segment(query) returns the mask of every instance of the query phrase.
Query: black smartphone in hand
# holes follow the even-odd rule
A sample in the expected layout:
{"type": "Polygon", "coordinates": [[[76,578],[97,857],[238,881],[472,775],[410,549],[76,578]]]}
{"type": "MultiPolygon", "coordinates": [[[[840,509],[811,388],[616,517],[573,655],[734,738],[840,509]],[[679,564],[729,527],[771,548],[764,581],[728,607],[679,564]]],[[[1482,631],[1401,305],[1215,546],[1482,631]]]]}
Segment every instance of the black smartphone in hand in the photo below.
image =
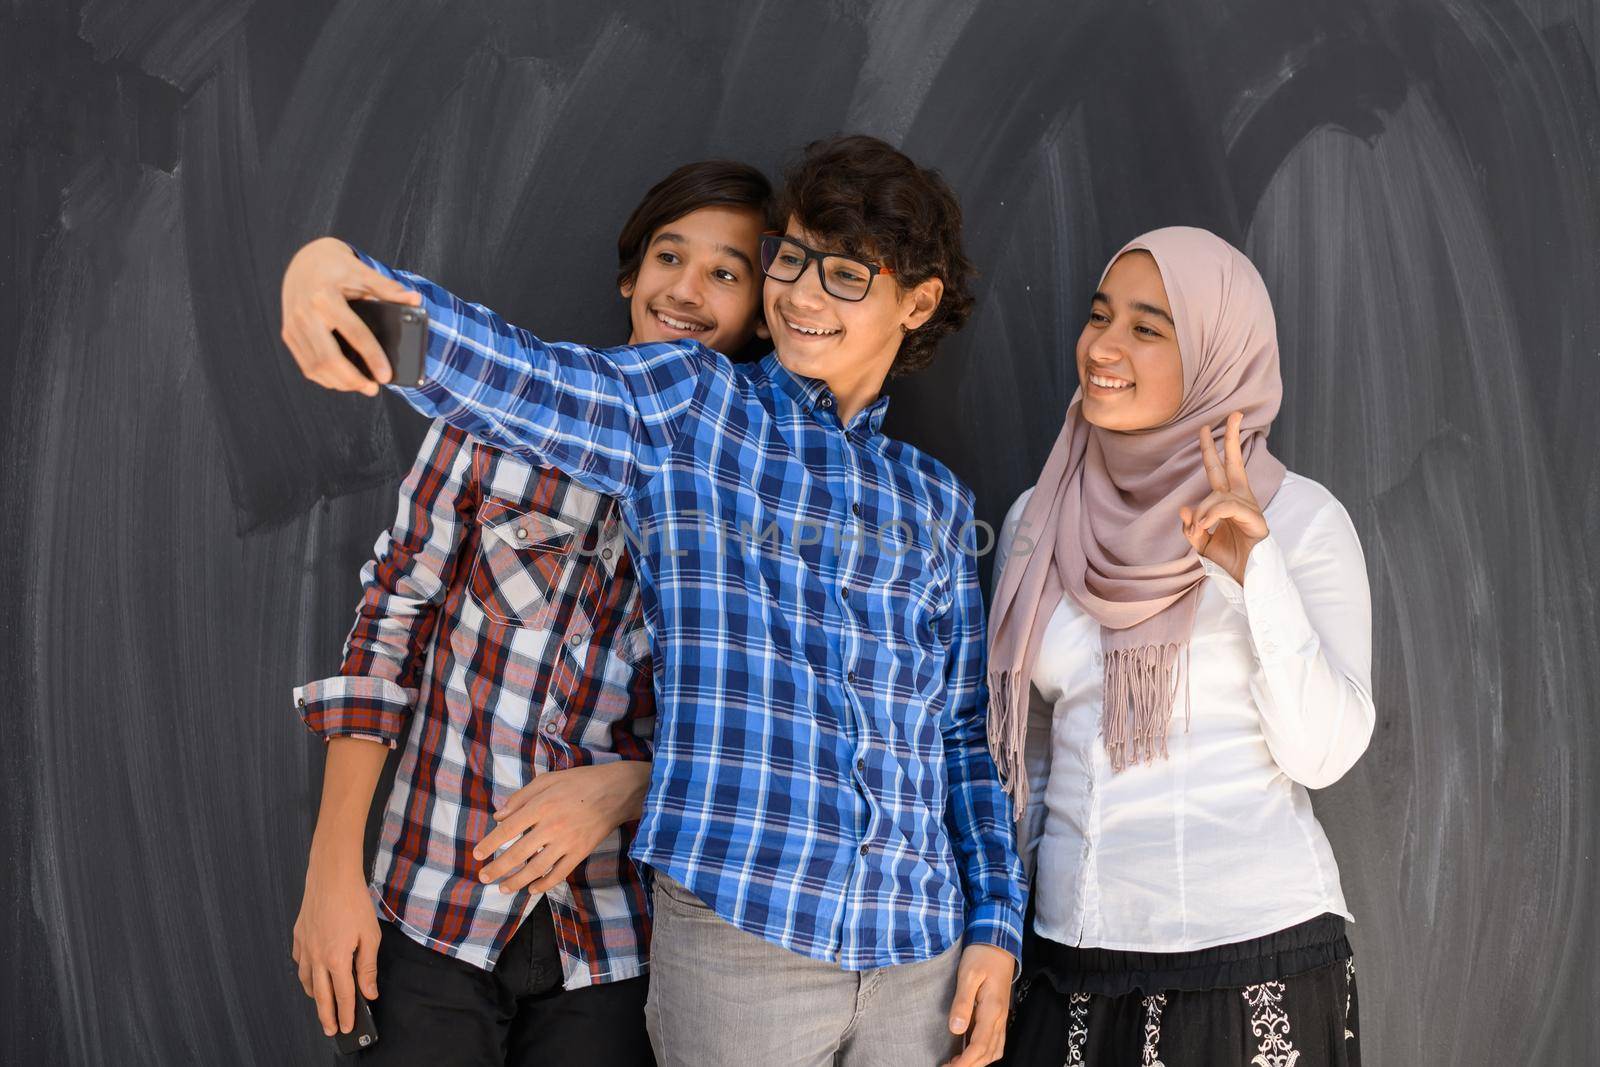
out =
{"type": "MultiPolygon", "coordinates": [[[[387,301],[359,299],[350,301],[350,307],[370,329],[387,356],[393,373],[392,383],[401,386],[417,386],[423,382],[428,333],[428,315],[421,307],[387,301]]],[[[336,331],[335,337],[347,359],[368,378],[373,377],[358,352],[336,331]]]]}
{"type": "Polygon", "coordinates": [[[333,1039],[337,1050],[341,1055],[351,1055],[374,1046],[378,1040],[378,1033],[366,998],[357,993],[354,1027],[350,1033],[336,1032],[333,1039]]]}

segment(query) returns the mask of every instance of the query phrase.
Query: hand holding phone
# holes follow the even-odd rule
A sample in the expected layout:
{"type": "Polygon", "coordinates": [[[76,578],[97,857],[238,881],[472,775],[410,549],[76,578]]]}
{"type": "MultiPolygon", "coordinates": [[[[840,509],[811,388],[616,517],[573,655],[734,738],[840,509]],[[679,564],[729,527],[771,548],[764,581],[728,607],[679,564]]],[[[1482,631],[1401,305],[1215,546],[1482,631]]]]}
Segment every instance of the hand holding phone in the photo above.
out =
{"type": "Polygon", "coordinates": [[[355,1026],[350,1033],[339,1032],[334,1035],[333,1040],[339,1053],[343,1055],[350,1055],[369,1048],[378,1041],[378,1033],[372,1015],[368,1001],[358,993],[355,1012],[355,1026]]]}
{"type": "Polygon", "coordinates": [[[372,372],[385,381],[389,359],[368,325],[350,303],[368,298],[420,309],[422,296],[397,279],[389,278],[361,261],[345,243],[329,237],[311,241],[296,252],[285,270],[282,287],[282,326],[280,335],[302,373],[312,381],[330,389],[377,395],[380,387],[372,372]],[[340,347],[347,341],[362,355],[353,362],[340,347]]]}
{"type": "MultiPolygon", "coordinates": [[[[337,1042],[342,1037],[359,1049],[359,1039],[340,1032],[346,1026],[355,1034],[368,1033],[370,1045],[376,1032],[370,1021],[363,1024],[362,1015],[368,1013],[368,998],[378,996],[377,965],[383,933],[362,869],[357,865],[342,866],[319,860],[316,852],[308,866],[304,898],[293,928],[291,955],[302,990],[312,1001],[319,1030],[337,1042]]],[[[330,756],[330,766],[336,774],[341,754],[348,756],[348,745],[363,746],[368,742],[353,741],[330,756]]],[[[352,847],[359,857],[359,839],[352,847]]],[[[343,744],[345,739],[337,739],[329,744],[343,744]]]]}

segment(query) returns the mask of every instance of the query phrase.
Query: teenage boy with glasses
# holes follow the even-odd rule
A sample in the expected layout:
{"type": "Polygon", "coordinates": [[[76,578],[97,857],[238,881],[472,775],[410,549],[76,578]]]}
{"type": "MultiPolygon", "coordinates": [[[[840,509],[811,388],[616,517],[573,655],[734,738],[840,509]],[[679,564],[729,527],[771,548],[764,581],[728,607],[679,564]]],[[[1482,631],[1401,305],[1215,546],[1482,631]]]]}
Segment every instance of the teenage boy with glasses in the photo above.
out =
{"type": "MultiPolygon", "coordinates": [[[[1021,937],[1023,884],[1008,807],[985,743],[985,627],[972,534],[972,494],[941,463],[881,433],[884,379],[928,364],[938,339],[960,327],[971,307],[957,200],[940,178],[874,138],[846,137],[811,145],[781,194],[786,240],[764,242],[764,309],[777,351],[754,365],[736,366],[695,342],[604,349],[546,343],[419,277],[350,256],[344,287],[391,298],[398,279],[431,316],[425,384],[400,391],[415,407],[490,442],[562,468],[581,484],[618,498],[634,538],[656,666],[658,722],[653,773],[633,856],[656,871],[653,980],[646,1012],[658,1058],[667,1064],[821,1064],[988,1063],[998,1057],[1021,937]]],[[[331,320],[290,345],[306,376],[332,388],[377,392],[333,347],[331,320]]],[[[525,839],[508,844],[495,863],[526,862],[525,839]]],[[[381,353],[367,360],[380,381],[388,379],[381,353]]]]}

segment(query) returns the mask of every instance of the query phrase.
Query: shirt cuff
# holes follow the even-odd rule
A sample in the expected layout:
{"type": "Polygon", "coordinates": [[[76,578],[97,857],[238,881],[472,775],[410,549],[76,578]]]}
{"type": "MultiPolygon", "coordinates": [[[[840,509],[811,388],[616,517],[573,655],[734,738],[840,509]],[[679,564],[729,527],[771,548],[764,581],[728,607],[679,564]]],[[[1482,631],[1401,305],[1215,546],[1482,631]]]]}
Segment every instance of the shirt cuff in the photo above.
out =
{"type": "Polygon", "coordinates": [[[387,679],[369,676],[334,676],[297,687],[293,692],[296,705],[307,728],[325,740],[348,736],[361,737],[397,748],[417,698],[417,691],[406,689],[387,679]]]}
{"type": "Polygon", "coordinates": [[[1000,948],[1012,955],[1016,963],[1014,978],[1020,973],[1022,944],[1023,917],[1021,909],[1010,903],[998,900],[986,900],[973,909],[966,919],[964,941],[965,945],[986,944],[1000,948]]]}
{"type": "Polygon", "coordinates": [[[1317,636],[1308,619],[1279,543],[1270,535],[1254,546],[1247,561],[1243,589],[1243,609],[1248,619],[1256,652],[1261,663],[1268,664],[1301,654],[1318,646],[1317,636]]]}
{"type": "Polygon", "coordinates": [[[429,325],[428,342],[424,357],[423,382],[420,386],[401,386],[392,382],[389,387],[402,394],[429,395],[425,392],[431,384],[435,393],[439,390],[436,381],[441,364],[441,339],[433,326],[442,321],[452,309],[442,307],[424,288],[416,286],[410,278],[352,245],[347,245],[358,260],[371,269],[392,281],[397,281],[419,294],[423,311],[428,315],[429,325]]]}
{"type": "MultiPolygon", "coordinates": [[[[1230,605],[1242,614],[1245,612],[1244,592],[1241,586],[1226,569],[1202,555],[1200,562],[1205,573],[1230,605]]],[[[1247,560],[1247,578],[1249,571],[1249,564],[1247,560]]]]}
{"type": "MultiPolygon", "coordinates": [[[[384,277],[401,283],[419,294],[422,308],[429,320],[427,347],[425,351],[422,382],[413,386],[404,386],[391,382],[388,386],[412,406],[430,417],[452,422],[451,416],[467,405],[462,400],[472,401],[481,393],[485,384],[476,377],[475,368],[458,366],[465,354],[457,355],[463,347],[456,332],[448,328],[448,324],[461,322],[461,317],[453,303],[443,302],[435,295],[443,291],[416,276],[389,266],[352,245],[347,245],[359,261],[384,277]]],[[[481,418],[495,423],[494,413],[480,408],[476,413],[481,418]]],[[[454,300],[446,293],[445,300],[454,300]]]]}

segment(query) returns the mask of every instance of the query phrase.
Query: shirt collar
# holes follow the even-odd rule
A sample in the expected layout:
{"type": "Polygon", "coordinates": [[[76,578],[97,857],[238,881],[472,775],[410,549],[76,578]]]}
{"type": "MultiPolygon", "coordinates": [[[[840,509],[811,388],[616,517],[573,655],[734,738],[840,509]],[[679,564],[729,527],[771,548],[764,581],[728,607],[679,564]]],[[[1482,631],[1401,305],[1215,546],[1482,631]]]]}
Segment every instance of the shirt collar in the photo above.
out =
{"type": "MultiPolygon", "coordinates": [[[[815,415],[817,409],[832,410],[835,403],[834,395],[824,381],[795,374],[784,367],[774,351],[762,359],[761,363],[769,378],[778,382],[781,388],[807,413],[815,415]]],[[[889,396],[881,394],[876,400],[856,416],[853,425],[861,427],[862,433],[878,434],[888,408],[889,396]]]]}
{"type": "Polygon", "coordinates": [[[881,432],[881,427],[889,406],[889,395],[881,394],[877,399],[857,416],[857,422],[862,424],[866,433],[877,434],[881,432]]]}
{"type": "Polygon", "coordinates": [[[807,413],[811,413],[825,399],[828,407],[832,407],[833,397],[824,381],[794,374],[784,367],[774,351],[762,359],[762,365],[769,377],[779,383],[785,392],[807,413]]]}

